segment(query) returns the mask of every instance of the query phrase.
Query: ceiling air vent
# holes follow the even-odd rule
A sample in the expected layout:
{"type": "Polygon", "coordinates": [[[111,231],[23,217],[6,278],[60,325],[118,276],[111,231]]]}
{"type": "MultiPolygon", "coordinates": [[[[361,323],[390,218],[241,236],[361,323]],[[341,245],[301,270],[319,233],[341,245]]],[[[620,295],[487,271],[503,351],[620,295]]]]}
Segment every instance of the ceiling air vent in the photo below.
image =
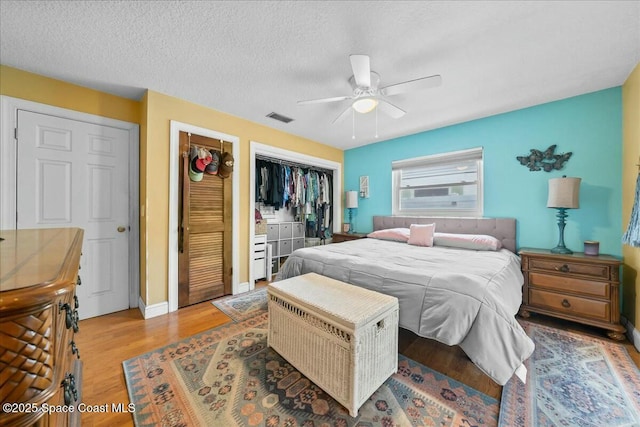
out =
{"type": "Polygon", "coordinates": [[[276,120],[277,120],[284,123],[288,123],[294,120],[294,119],[284,116],[274,112],[272,112],[268,114],[265,116],[273,119],[276,120]]]}

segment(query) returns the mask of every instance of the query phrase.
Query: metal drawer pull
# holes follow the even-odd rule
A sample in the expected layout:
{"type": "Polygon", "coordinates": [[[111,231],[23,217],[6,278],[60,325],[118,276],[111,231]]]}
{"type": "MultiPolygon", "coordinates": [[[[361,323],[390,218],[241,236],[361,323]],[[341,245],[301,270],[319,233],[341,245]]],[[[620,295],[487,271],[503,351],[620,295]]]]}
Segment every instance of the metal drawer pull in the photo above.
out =
{"type": "Polygon", "coordinates": [[[73,315],[71,306],[67,303],[61,304],[63,303],[59,302],[59,314],[63,309],[65,312],[65,324],[67,329],[71,328],[73,324],[74,320],[74,315],[73,315]]]}
{"type": "Polygon", "coordinates": [[[75,381],[75,378],[73,374],[67,374],[64,378],[61,383],[62,389],[63,387],[64,403],[67,407],[78,400],[78,394],[75,381]]]}
{"type": "Polygon", "coordinates": [[[565,264],[560,267],[555,267],[555,270],[563,272],[569,272],[570,270],[567,264],[565,264]]]}
{"type": "Polygon", "coordinates": [[[80,359],[80,354],[78,349],[74,341],[73,340],[70,342],[71,350],[72,354],[77,355],[77,358],[80,359]]]}
{"type": "Polygon", "coordinates": [[[72,323],[73,330],[76,334],[79,330],[79,324],[78,326],[79,317],[78,310],[74,310],[73,313],[73,325],[72,323]]]}
{"type": "Polygon", "coordinates": [[[561,304],[562,304],[563,307],[567,308],[571,307],[571,306],[570,302],[566,299],[563,299],[561,304]]]}

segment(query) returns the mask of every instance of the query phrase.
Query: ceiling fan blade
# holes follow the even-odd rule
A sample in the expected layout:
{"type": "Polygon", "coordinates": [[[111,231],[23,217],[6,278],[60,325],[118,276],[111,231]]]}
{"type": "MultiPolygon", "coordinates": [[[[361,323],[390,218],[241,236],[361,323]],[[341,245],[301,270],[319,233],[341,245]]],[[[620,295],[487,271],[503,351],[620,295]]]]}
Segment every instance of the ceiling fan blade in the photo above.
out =
{"type": "Polygon", "coordinates": [[[385,96],[390,96],[407,92],[411,92],[418,91],[439,86],[442,81],[441,75],[434,75],[432,76],[426,77],[390,85],[380,89],[380,92],[385,96]]]}
{"type": "Polygon", "coordinates": [[[350,55],[350,59],[352,67],[354,78],[356,83],[358,87],[371,87],[371,77],[370,60],[368,55],[350,55]]]}
{"type": "Polygon", "coordinates": [[[392,104],[385,100],[379,99],[378,108],[383,112],[391,117],[395,119],[402,117],[406,112],[400,108],[392,104]]]}
{"type": "Polygon", "coordinates": [[[344,100],[352,98],[351,96],[341,96],[337,97],[334,97],[317,99],[309,100],[298,101],[297,104],[300,105],[304,105],[315,104],[324,103],[335,102],[344,100]]]}
{"type": "Polygon", "coordinates": [[[337,117],[332,121],[332,124],[334,124],[344,119],[348,114],[348,113],[352,111],[352,107],[350,106],[349,106],[337,117]]]}

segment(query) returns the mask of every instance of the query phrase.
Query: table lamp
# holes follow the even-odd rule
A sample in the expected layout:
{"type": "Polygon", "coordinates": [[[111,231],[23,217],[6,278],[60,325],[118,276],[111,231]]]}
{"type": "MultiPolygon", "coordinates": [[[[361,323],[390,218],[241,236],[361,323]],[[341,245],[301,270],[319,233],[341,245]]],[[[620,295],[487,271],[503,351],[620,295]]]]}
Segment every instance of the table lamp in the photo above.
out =
{"type": "Polygon", "coordinates": [[[550,250],[552,253],[565,254],[572,254],[573,252],[564,245],[564,230],[567,216],[566,209],[575,209],[579,208],[579,191],[581,178],[575,178],[563,176],[562,178],[553,178],[549,180],[547,207],[558,209],[557,218],[558,218],[559,238],[557,246],[550,250]]]}
{"type": "Polygon", "coordinates": [[[345,199],[346,199],[346,208],[349,209],[349,233],[355,233],[354,227],[353,220],[353,210],[358,207],[358,191],[347,191],[345,199]]]}

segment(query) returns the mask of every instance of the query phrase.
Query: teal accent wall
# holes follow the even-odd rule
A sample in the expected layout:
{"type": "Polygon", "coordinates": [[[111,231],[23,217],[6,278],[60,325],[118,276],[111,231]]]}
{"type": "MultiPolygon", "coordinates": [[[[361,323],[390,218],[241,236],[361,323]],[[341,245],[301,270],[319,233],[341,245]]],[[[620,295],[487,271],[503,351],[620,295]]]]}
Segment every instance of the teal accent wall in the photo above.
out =
{"type": "Polygon", "coordinates": [[[622,157],[622,99],[621,86],[502,114],[347,150],[344,156],[344,190],[358,190],[360,175],[370,176],[370,198],[359,200],[359,206],[354,215],[356,232],[368,232],[372,230],[372,215],[391,215],[392,211],[392,161],[483,146],[484,150],[484,217],[516,217],[518,226],[517,247],[553,248],[558,243],[557,211],[546,207],[548,180],[563,175],[582,178],[579,209],[569,210],[565,235],[565,246],[576,252],[583,252],[583,240],[595,240],[600,242],[600,252],[621,256],[622,157]],[[553,144],[557,144],[556,153],[574,152],[562,170],[532,172],[516,160],[516,156],[528,155],[531,148],[543,150],[553,144]]]}

